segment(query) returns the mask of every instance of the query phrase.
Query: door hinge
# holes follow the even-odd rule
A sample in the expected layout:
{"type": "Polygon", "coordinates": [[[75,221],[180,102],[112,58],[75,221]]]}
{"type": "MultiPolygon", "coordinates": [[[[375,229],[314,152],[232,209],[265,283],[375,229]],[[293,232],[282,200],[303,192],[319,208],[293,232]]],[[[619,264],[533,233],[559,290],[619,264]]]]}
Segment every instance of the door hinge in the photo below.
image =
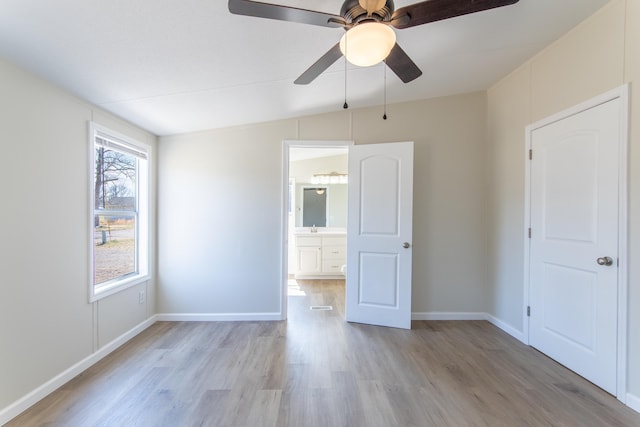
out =
{"type": "Polygon", "coordinates": [[[530,311],[530,306],[527,306],[527,316],[530,317],[531,309],[530,311]]]}
{"type": "Polygon", "coordinates": [[[532,236],[532,232],[531,228],[528,228],[528,238],[531,238],[532,236]]]}
{"type": "Polygon", "coordinates": [[[529,149],[529,154],[528,152],[529,156],[529,160],[532,160],[532,149],[529,149]]]}

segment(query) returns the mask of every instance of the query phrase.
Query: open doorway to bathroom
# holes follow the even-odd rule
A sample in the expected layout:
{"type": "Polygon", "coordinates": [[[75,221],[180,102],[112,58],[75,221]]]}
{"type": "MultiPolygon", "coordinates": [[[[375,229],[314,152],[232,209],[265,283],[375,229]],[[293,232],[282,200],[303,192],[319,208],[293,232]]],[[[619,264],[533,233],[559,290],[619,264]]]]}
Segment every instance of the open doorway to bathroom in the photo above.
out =
{"type": "Polygon", "coordinates": [[[335,142],[287,141],[284,148],[286,164],[285,217],[286,243],[283,248],[286,270],[286,282],[283,288],[283,315],[291,320],[340,316],[344,320],[345,279],[346,269],[348,169],[348,147],[352,142],[335,142]]]}

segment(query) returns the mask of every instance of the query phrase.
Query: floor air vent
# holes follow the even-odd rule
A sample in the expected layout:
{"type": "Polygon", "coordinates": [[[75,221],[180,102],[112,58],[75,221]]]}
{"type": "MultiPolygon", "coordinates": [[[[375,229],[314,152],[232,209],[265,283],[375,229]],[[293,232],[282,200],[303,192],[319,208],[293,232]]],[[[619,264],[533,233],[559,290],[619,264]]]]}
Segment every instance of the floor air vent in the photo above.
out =
{"type": "Polygon", "coordinates": [[[310,310],[325,311],[329,310],[333,310],[333,307],[331,306],[310,306],[310,310]]]}

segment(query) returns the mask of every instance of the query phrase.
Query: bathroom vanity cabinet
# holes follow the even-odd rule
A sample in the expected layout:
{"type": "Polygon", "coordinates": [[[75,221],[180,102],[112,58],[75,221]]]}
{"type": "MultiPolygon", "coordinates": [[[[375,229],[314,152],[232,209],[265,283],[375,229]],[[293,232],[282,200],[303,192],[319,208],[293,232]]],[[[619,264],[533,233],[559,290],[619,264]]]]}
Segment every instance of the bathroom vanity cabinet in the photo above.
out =
{"type": "Polygon", "coordinates": [[[346,264],[346,236],[339,234],[332,234],[324,235],[320,233],[310,233],[295,236],[296,252],[296,278],[318,279],[335,277],[336,278],[343,278],[341,271],[341,267],[346,264]]]}
{"type": "Polygon", "coordinates": [[[300,274],[311,275],[320,274],[322,265],[322,238],[318,237],[296,236],[296,276],[300,274]]]}

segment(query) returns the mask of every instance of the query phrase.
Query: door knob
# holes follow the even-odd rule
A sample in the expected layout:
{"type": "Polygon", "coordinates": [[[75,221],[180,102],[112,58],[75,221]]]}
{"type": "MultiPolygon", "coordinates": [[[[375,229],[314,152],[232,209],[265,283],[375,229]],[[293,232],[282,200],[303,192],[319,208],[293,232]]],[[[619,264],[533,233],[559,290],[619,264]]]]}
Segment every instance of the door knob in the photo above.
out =
{"type": "Polygon", "coordinates": [[[406,248],[405,249],[410,247],[410,244],[408,242],[404,242],[402,246],[404,247],[402,248],[406,248]]]}
{"type": "Polygon", "coordinates": [[[613,260],[611,257],[605,256],[607,257],[601,257],[597,258],[597,262],[599,265],[606,266],[610,266],[613,264],[613,260]]]}

